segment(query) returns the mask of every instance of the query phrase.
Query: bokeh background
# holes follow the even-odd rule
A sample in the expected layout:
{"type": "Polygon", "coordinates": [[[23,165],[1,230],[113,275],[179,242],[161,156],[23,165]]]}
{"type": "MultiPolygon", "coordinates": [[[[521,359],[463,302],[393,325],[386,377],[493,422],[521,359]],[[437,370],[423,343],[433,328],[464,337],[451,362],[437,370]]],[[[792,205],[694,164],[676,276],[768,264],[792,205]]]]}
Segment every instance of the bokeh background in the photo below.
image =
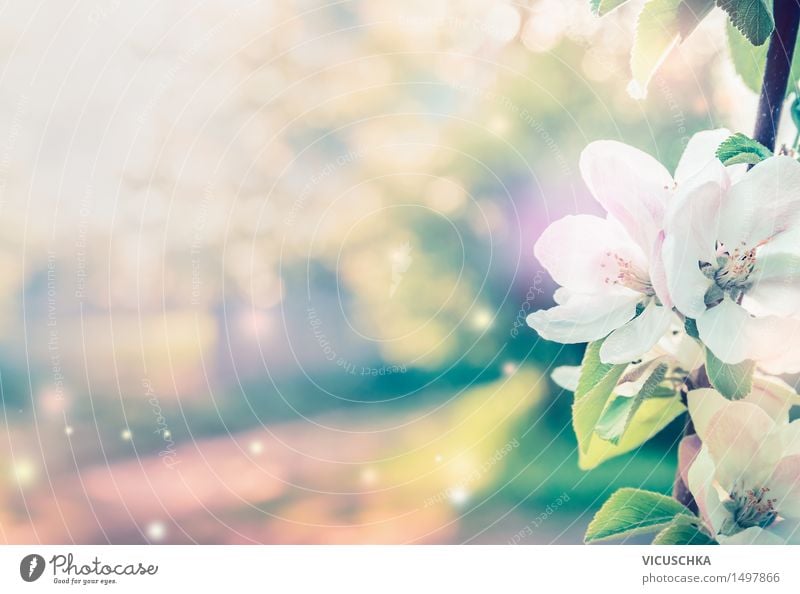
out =
{"type": "Polygon", "coordinates": [[[528,312],[551,305],[552,281],[532,256],[532,245],[547,223],[569,213],[599,211],[578,176],[580,150],[595,138],[618,138],[652,153],[672,169],[692,132],[722,125],[749,132],[756,101],[727,64],[722,14],[714,14],[662,65],[644,101],[627,96],[628,56],[638,0],[601,20],[591,16],[587,0],[405,0],[401,2],[288,0],[81,1],[48,3],[10,0],[0,10],[0,543],[579,543],[592,513],[612,490],[627,484],[668,492],[674,475],[674,426],[645,447],[587,473],[579,470],[570,419],[570,396],[548,380],[553,366],[579,362],[582,348],[543,342],[523,322],[528,312]]]}

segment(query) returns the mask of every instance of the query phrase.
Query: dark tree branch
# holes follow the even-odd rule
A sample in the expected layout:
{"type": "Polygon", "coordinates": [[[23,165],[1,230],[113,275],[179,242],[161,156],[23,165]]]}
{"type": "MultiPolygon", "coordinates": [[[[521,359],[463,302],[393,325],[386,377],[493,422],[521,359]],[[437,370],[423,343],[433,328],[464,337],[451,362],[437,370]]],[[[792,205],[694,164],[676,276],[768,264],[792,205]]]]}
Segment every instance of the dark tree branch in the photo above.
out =
{"type": "Polygon", "coordinates": [[[788,82],[800,18],[800,0],[775,0],[774,5],[775,29],[770,37],[754,135],[755,140],[774,151],[777,131],[788,82]]]}

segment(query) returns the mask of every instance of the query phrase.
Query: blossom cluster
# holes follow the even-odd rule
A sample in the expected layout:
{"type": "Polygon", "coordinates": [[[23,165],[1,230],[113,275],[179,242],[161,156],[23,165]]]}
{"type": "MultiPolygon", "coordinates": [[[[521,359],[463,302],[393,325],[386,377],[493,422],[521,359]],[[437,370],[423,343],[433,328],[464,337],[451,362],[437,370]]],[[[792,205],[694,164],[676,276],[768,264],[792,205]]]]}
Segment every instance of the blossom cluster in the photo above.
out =
{"type": "MultiPolygon", "coordinates": [[[[637,366],[667,357],[684,375],[685,400],[697,434],[686,445],[681,467],[707,530],[719,542],[785,542],[800,539],[800,462],[800,422],[789,422],[789,408],[798,400],[795,391],[775,375],[800,372],[800,163],[788,155],[773,155],[754,165],[723,165],[715,151],[731,133],[722,129],[700,132],[691,138],[673,176],[656,159],[639,150],[615,141],[592,142],[581,155],[580,170],[590,192],[608,214],[604,217],[583,214],[567,216],[550,224],[536,243],[534,253],[559,286],[554,295],[556,306],[530,314],[526,321],[543,338],[563,343],[600,343],[599,358],[601,364],[637,366]],[[709,357],[726,369],[749,368],[748,393],[731,398],[692,380],[707,372],[709,357]]],[[[617,394],[630,396],[640,391],[646,376],[628,369],[614,388],[617,394]]],[[[560,369],[555,380],[576,390],[580,370],[560,369]]]]}

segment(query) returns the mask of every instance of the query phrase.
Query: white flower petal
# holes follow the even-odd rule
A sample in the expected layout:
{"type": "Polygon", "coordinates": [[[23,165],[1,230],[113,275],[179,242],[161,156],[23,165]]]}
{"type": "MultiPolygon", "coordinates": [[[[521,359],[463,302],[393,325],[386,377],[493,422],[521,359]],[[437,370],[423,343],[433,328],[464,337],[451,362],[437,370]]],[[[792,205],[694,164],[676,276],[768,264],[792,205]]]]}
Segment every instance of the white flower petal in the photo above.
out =
{"type": "Polygon", "coordinates": [[[673,313],[672,324],[670,328],[659,341],[653,351],[654,356],[666,355],[675,361],[680,368],[687,371],[693,371],[705,363],[705,351],[701,344],[685,332],[683,322],[673,313]]]}
{"type": "Polygon", "coordinates": [[[617,222],[590,215],[570,215],[556,221],[547,227],[535,244],[534,251],[536,257],[558,284],[575,293],[595,293],[618,289],[614,282],[620,271],[620,262],[627,262],[642,276],[647,276],[647,258],[635,242],[631,240],[617,222]]]}
{"type": "Polygon", "coordinates": [[[717,541],[723,545],[780,545],[787,544],[782,538],[768,529],[764,529],[757,526],[753,526],[735,534],[730,536],[718,536],[717,541]]]}
{"type": "Polygon", "coordinates": [[[685,315],[694,318],[698,317],[706,308],[704,295],[713,282],[703,274],[699,262],[715,262],[715,242],[717,223],[723,191],[719,184],[707,183],[688,191],[678,192],[670,204],[665,220],[665,236],[662,249],[662,254],[669,295],[676,308],[685,315]]]}
{"type": "Polygon", "coordinates": [[[674,177],[676,182],[679,186],[690,184],[697,185],[706,181],[719,181],[727,178],[725,168],[716,156],[716,151],[720,144],[732,134],[726,129],[717,129],[698,132],[693,135],[687,144],[676,169],[674,177]]]}
{"type": "Polygon", "coordinates": [[[551,378],[556,385],[566,390],[574,392],[577,388],[581,371],[581,366],[559,366],[554,369],[551,374],[551,378]]]}
{"type": "Polygon", "coordinates": [[[570,290],[565,287],[559,287],[554,291],[553,295],[553,299],[557,305],[563,304],[567,302],[572,294],[570,290]]]}
{"type": "Polygon", "coordinates": [[[696,319],[698,331],[701,339],[717,358],[728,364],[736,364],[748,359],[761,361],[780,356],[780,351],[785,349],[795,330],[794,324],[786,319],[772,316],[754,318],[742,307],[726,296],[721,303],[705,311],[696,319]]]}
{"type": "Polygon", "coordinates": [[[605,140],[590,143],[582,153],[580,159],[580,168],[583,178],[596,200],[627,229],[630,236],[636,240],[644,251],[648,253],[660,228],[666,202],[673,188],[673,180],[668,171],[653,157],[635,148],[616,141],[605,140]]]}
{"type": "Polygon", "coordinates": [[[633,318],[635,314],[638,297],[625,294],[600,295],[572,295],[566,304],[556,306],[547,310],[540,310],[530,314],[525,321],[544,339],[567,344],[582,343],[601,339],[633,318]]]}
{"type": "Polygon", "coordinates": [[[797,316],[800,312],[800,229],[783,233],[758,250],[754,269],[748,278],[752,285],[747,291],[743,304],[748,311],[757,315],[797,316]]]}
{"type": "Polygon", "coordinates": [[[599,354],[602,363],[629,363],[639,358],[653,347],[668,329],[673,314],[670,309],[658,305],[652,300],[640,315],[610,334],[601,346],[599,354]]]}
{"type": "Polygon", "coordinates": [[[771,316],[790,317],[800,315],[800,276],[790,284],[779,280],[766,280],[758,283],[748,290],[742,304],[749,312],[760,317],[771,316]]]}
{"type": "Polygon", "coordinates": [[[794,544],[800,544],[800,521],[793,518],[782,518],[777,521],[768,527],[767,531],[771,534],[780,539],[781,544],[785,544],[789,545],[794,544]]]}
{"type": "Polygon", "coordinates": [[[742,179],[733,185],[727,194],[721,213],[719,233],[717,239],[730,249],[743,246],[750,248],[782,232],[795,226],[800,218],[800,164],[791,157],[779,155],[765,160],[755,165],[742,179]]]}

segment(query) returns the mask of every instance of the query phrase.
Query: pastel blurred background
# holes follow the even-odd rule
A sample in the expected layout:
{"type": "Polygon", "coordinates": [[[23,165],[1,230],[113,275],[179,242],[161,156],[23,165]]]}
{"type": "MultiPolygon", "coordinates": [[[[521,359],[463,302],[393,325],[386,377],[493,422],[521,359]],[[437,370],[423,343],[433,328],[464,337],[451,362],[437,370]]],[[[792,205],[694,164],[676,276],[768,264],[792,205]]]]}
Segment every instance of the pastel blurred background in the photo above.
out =
{"type": "Polygon", "coordinates": [[[402,2],[286,0],[83,1],[41,4],[12,0],[0,8],[0,397],[0,543],[579,543],[592,511],[619,485],[669,491],[674,473],[674,425],[645,447],[587,473],[579,470],[570,420],[570,396],[548,380],[553,366],[579,362],[582,349],[543,342],[523,322],[528,312],[551,305],[552,281],[531,255],[534,242],[547,223],[568,213],[599,212],[578,175],[580,149],[598,137],[621,139],[656,155],[671,169],[692,132],[721,125],[749,132],[756,99],[725,62],[724,15],[715,13],[660,69],[644,102],[627,96],[628,54],[638,0],[601,20],[591,16],[587,0],[406,0],[402,2]]]}

